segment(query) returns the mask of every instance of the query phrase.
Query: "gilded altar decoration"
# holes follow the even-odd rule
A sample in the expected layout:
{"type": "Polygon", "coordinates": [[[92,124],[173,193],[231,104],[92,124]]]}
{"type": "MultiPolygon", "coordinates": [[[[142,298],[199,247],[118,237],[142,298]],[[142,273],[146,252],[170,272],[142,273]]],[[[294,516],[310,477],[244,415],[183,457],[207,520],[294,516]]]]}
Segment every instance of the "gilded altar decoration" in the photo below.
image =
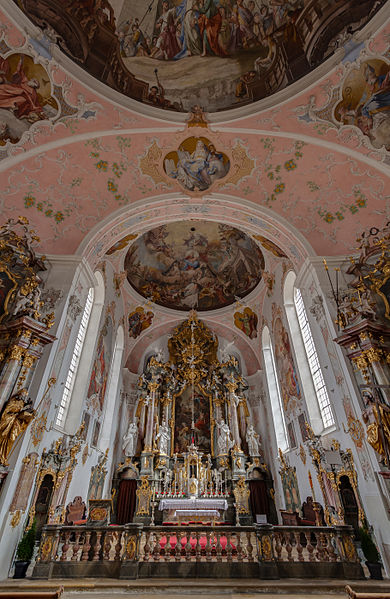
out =
{"type": "Polygon", "coordinates": [[[26,314],[36,319],[40,317],[41,300],[40,277],[36,274],[40,271],[46,270],[43,259],[37,257],[33,248],[34,244],[40,241],[35,232],[28,227],[29,221],[23,216],[16,219],[10,219],[0,227],[0,280],[1,284],[0,305],[0,322],[11,314],[26,314]]]}
{"type": "Polygon", "coordinates": [[[51,555],[53,544],[53,538],[50,536],[46,536],[41,543],[40,550],[40,558],[39,556],[40,561],[49,561],[49,559],[51,555]]]}
{"type": "Polygon", "coordinates": [[[272,559],[272,543],[271,539],[269,535],[264,535],[259,542],[260,555],[261,555],[264,561],[271,561],[272,559]]]}
{"type": "Polygon", "coordinates": [[[245,307],[242,312],[238,311],[234,313],[234,323],[236,327],[242,331],[251,339],[257,338],[258,317],[255,312],[253,312],[251,308],[245,307]]]}
{"type": "Polygon", "coordinates": [[[13,528],[17,527],[20,522],[21,518],[21,512],[20,510],[16,510],[13,514],[11,519],[10,522],[11,527],[13,528]]]}
{"type": "Polygon", "coordinates": [[[138,234],[128,234],[128,235],[124,237],[118,241],[114,244],[107,250],[106,255],[111,255],[119,251],[127,246],[132,240],[136,239],[138,234]]]}
{"type": "Polygon", "coordinates": [[[306,453],[304,448],[301,443],[300,446],[299,451],[299,455],[303,464],[305,465],[306,463],[306,453]]]}
{"type": "Polygon", "coordinates": [[[150,509],[150,502],[152,494],[152,489],[148,480],[146,476],[141,476],[141,483],[140,487],[136,490],[137,498],[137,502],[138,502],[136,515],[149,515],[150,509]]]}
{"type": "MultiPolygon", "coordinates": [[[[379,230],[374,227],[364,232],[358,240],[360,252],[359,258],[350,258],[350,263],[346,273],[352,277],[348,282],[347,289],[340,295],[341,299],[337,303],[337,322],[341,330],[337,339],[338,344],[344,347],[349,358],[354,367],[356,378],[360,389],[363,408],[362,417],[367,428],[366,433],[368,443],[378,452],[379,460],[389,467],[390,461],[390,408],[385,390],[390,380],[390,331],[389,327],[390,311],[390,237],[388,224],[383,229],[379,230]]],[[[364,436],[361,423],[353,418],[348,416],[348,430],[357,446],[361,447],[364,436]]],[[[333,295],[338,290],[333,288],[333,295]]]]}
{"type": "Polygon", "coordinates": [[[246,515],[250,515],[249,503],[250,491],[245,481],[245,477],[241,476],[238,480],[234,489],[233,492],[235,499],[236,514],[246,515]]]}
{"type": "Polygon", "coordinates": [[[218,151],[213,143],[205,137],[189,137],[180,144],[177,150],[169,152],[164,158],[164,170],[169,177],[175,179],[188,191],[205,191],[217,180],[226,176],[230,168],[230,162],[228,157],[222,152],[218,151]]]}
{"type": "Polygon", "coordinates": [[[154,313],[151,310],[145,311],[144,307],[139,306],[128,315],[129,334],[131,338],[137,338],[145,330],[151,326],[154,317],[154,313]]]}
{"type": "Polygon", "coordinates": [[[368,442],[382,458],[385,465],[389,466],[390,464],[389,458],[390,438],[390,407],[383,401],[375,400],[373,395],[369,396],[366,395],[366,405],[362,415],[367,427],[366,433],[368,442]]]}
{"type": "Polygon", "coordinates": [[[24,432],[28,425],[34,417],[35,413],[31,399],[27,398],[27,393],[24,389],[14,394],[6,403],[0,415],[0,464],[5,466],[9,464],[7,460],[16,441],[20,435],[24,432]]]}
{"type": "Polygon", "coordinates": [[[131,561],[134,560],[136,554],[137,540],[135,536],[131,536],[127,541],[126,546],[126,559],[131,561]]]}

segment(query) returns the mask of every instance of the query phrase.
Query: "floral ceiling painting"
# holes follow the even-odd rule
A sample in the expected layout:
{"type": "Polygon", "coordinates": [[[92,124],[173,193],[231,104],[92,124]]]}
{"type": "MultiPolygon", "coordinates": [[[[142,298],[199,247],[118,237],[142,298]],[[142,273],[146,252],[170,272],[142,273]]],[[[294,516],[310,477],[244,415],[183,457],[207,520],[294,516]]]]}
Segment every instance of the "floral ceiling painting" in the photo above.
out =
{"type": "Polygon", "coordinates": [[[130,2],[102,0],[98,3],[81,0],[15,0],[18,6],[41,28],[54,30],[58,36],[58,44],[65,53],[99,79],[123,93],[137,100],[163,109],[186,112],[194,105],[200,105],[209,112],[224,110],[252,102],[270,95],[302,77],[328,57],[337,47],[338,36],[346,36],[351,28],[356,31],[363,27],[384,1],[318,0],[261,1],[251,0],[134,0],[130,2]]]}
{"type": "Polygon", "coordinates": [[[168,176],[175,179],[186,189],[190,191],[204,191],[210,187],[215,181],[222,178],[228,173],[230,166],[230,162],[227,156],[223,153],[217,151],[215,145],[206,138],[202,137],[190,137],[181,143],[177,151],[169,152],[164,159],[164,169],[168,176]]]}
{"type": "Polygon", "coordinates": [[[141,295],[164,307],[180,310],[211,310],[230,305],[238,298],[242,298],[249,294],[259,283],[264,269],[264,257],[256,243],[241,231],[228,225],[205,221],[179,221],[150,230],[135,241],[130,248],[126,256],[124,265],[129,283],[141,295]]]}

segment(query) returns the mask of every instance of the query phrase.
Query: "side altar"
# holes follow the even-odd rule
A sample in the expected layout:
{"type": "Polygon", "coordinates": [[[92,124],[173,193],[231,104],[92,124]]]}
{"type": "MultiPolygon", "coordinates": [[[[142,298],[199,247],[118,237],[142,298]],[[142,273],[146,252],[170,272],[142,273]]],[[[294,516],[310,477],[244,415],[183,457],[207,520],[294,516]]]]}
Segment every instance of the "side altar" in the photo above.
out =
{"type": "MultiPolygon", "coordinates": [[[[134,416],[123,439],[124,462],[118,467],[118,481],[129,476],[137,481],[136,498],[133,521],[145,524],[180,523],[251,524],[250,493],[248,481],[254,471],[267,482],[269,493],[268,502],[273,505],[272,483],[267,466],[264,462],[260,439],[252,424],[246,397],[248,386],[240,371],[238,359],[233,355],[226,356],[224,361],[218,360],[218,338],[197,316],[195,312],[191,312],[188,319],[177,326],[168,342],[169,360],[164,363],[161,352],[150,357],[139,379],[139,393],[134,416]]],[[[120,481],[117,504],[122,505],[120,481]]],[[[119,521],[126,523],[126,517],[121,515],[119,521]]]]}

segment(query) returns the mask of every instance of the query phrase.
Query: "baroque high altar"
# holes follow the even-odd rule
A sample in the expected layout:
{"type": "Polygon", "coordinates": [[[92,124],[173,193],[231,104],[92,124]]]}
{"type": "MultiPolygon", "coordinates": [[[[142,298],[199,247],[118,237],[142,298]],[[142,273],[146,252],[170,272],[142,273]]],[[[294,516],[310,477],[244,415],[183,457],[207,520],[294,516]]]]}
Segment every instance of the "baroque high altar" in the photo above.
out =
{"type": "Polygon", "coordinates": [[[269,471],[264,463],[259,437],[251,423],[245,392],[249,388],[240,371],[236,356],[226,356],[226,361],[220,362],[217,357],[218,339],[197,316],[195,312],[191,312],[188,319],[177,327],[168,342],[169,360],[162,362],[161,352],[150,357],[139,379],[139,397],[134,417],[123,440],[123,448],[126,460],[119,469],[133,468],[139,480],[135,521],[150,523],[166,521],[179,522],[229,521],[248,523],[252,521],[249,506],[250,491],[245,482],[248,472],[256,468],[260,474],[269,471]]]}

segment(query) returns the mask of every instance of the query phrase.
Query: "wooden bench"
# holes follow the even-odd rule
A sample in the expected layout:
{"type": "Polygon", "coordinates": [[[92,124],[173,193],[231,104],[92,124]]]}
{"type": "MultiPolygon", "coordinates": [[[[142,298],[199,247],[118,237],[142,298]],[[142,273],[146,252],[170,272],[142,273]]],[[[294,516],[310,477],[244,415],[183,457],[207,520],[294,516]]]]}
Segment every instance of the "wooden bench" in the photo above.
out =
{"type": "Polygon", "coordinates": [[[347,594],[350,599],[390,599],[390,591],[389,593],[385,592],[355,592],[348,584],[345,588],[345,590],[347,594]]]}
{"type": "Polygon", "coordinates": [[[60,586],[57,590],[53,591],[22,591],[18,590],[12,591],[0,591],[0,599],[59,599],[64,591],[64,587],[60,586]]]}

